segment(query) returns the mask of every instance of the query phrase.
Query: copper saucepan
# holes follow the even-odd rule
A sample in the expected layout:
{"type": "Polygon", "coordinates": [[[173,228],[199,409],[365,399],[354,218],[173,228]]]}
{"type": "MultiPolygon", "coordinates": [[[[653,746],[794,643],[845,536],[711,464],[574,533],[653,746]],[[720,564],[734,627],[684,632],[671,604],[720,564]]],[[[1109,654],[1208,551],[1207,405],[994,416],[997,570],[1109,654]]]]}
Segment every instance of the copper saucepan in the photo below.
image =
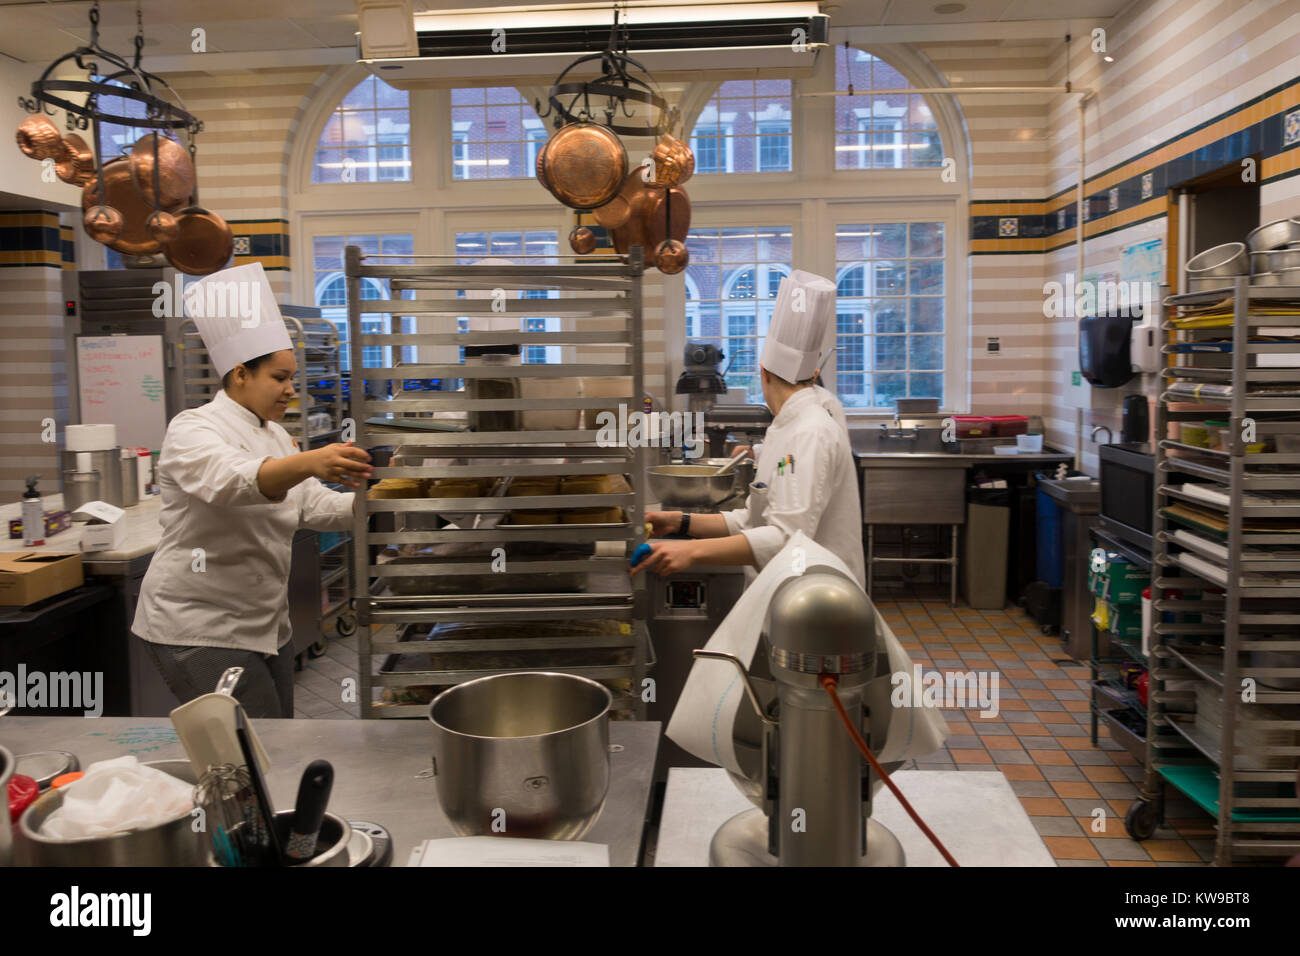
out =
{"type": "Polygon", "coordinates": [[[174,212],[186,204],[194,189],[196,180],[195,171],[187,150],[175,140],[152,131],[141,138],[134,144],[130,154],[131,173],[136,187],[148,202],[167,212],[174,212]],[[155,140],[156,140],[159,197],[155,203],[154,192],[155,140]]]}
{"type": "Polygon", "coordinates": [[[166,259],[177,269],[190,275],[208,275],[224,267],[233,255],[233,234],[227,222],[219,215],[196,203],[176,213],[175,217],[176,237],[162,245],[166,259]]]}
{"type": "Polygon", "coordinates": [[[58,159],[63,151],[63,140],[57,128],[43,113],[27,117],[18,127],[16,137],[19,148],[27,156],[37,160],[58,159]]]}
{"type": "Polygon", "coordinates": [[[56,173],[62,181],[78,186],[84,186],[94,175],[94,157],[93,153],[82,137],[75,133],[70,133],[62,138],[63,149],[61,157],[56,164],[56,173]]]}
{"type": "Polygon", "coordinates": [[[161,251],[161,246],[150,234],[147,224],[153,209],[133,184],[129,161],[123,156],[104,163],[101,172],[104,184],[102,205],[100,196],[99,177],[94,175],[83,187],[82,206],[84,214],[102,206],[121,214],[121,228],[113,235],[110,223],[111,217],[96,210],[96,216],[87,216],[87,231],[92,237],[118,252],[130,256],[149,256],[161,251]],[[104,228],[98,231],[91,223],[102,223],[104,228]]]}
{"type": "Polygon", "coordinates": [[[594,123],[581,122],[565,125],[552,136],[539,157],[539,178],[562,203],[571,208],[583,210],[597,208],[606,204],[618,193],[628,172],[628,160],[625,148],[618,136],[606,127],[594,123]]]}

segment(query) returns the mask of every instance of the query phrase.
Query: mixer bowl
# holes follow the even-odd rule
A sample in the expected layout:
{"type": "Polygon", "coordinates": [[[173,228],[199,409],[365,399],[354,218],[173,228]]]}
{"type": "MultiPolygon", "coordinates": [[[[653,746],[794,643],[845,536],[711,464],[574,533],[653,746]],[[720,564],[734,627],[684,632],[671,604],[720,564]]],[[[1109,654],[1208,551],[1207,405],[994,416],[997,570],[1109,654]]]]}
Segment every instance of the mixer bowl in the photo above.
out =
{"type": "Polygon", "coordinates": [[[700,459],[692,463],[654,466],[647,469],[648,484],[653,497],[657,498],[663,507],[684,507],[713,508],[735,495],[745,494],[754,476],[754,463],[748,460],[741,462],[730,474],[718,476],[713,473],[729,459],[700,459]]]}
{"type": "Polygon", "coordinates": [[[608,716],[613,696],[605,686],[583,677],[551,672],[522,672],[480,678],[449,688],[432,701],[428,715],[434,727],[434,765],[441,808],[458,834],[577,840],[588,832],[603,809],[609,783],[608,716]]]}

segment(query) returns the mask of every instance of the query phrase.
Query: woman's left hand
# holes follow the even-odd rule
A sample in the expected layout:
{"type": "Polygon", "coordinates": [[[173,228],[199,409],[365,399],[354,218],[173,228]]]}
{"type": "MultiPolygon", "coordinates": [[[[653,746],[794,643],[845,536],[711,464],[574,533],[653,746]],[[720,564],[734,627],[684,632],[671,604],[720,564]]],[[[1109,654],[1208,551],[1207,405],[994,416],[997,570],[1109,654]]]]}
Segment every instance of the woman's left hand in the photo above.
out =
{"type": "Polygon", "coordinates": [[[631,569],[632,578],[642,571],[652,571],[658,575],[665,576],[681,573],[687,570],[695,563],[697,542],[693,540],[669,540],[655,539],[647,542],[652,550],[641,562],[631,569]]]}

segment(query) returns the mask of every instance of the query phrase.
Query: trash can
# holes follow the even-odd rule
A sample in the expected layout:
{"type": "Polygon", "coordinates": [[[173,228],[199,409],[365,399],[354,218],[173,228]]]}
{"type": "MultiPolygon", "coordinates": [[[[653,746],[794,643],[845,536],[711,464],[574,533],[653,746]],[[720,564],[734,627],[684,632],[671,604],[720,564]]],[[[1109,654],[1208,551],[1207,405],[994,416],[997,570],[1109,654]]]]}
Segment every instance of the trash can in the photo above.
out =
{"type": "Polygon", "coordinates": [[[1052,588],[1061,588],[1063,579],[1062,506],[1040,487],[1037,492],[1037,579],[1052,588]]]}
{"type": "Polygon", "coordinates": [[[1001,610],[1006,606],[1006,591],[1011,495],[1011,489],[970,486],[967,491],[967,518],[964,530],[965,539],[961,565],[961,591],[971,608],[1001,610]]]}

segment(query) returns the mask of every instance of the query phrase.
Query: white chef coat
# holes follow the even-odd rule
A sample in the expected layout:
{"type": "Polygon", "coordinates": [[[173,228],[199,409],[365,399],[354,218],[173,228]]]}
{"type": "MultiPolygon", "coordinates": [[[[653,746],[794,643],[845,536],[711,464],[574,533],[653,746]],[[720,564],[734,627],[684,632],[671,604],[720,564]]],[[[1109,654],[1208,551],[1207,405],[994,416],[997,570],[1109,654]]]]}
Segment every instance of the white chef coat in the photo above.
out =
{"type": "Polygon", "coordinates": [[[143,582],[132,629],[140,638],[158,644],[222,647],[272,654],[291,638],[287,595],[293,534],[301,526],[323,531],[350,528],[355,494],[334,492],[313,477],[299,483],[278,500],[265,497],[258,488],[256,475],[265,459],[296,454],[299,450],[282,425],[265,421],[221,391],[205,406],[180,412],[168,425],[158,463],[162,536],[143,582]],[[194,551],[203,548],[202,572],[194,551]]]}
{"type": "Polygon", "coordinates": [[[755,483],[766,483],[766,491],[752,489],[744,508],[723,513],[729,533],[745,534],[760,570],[784,547],[790,536],[798,529],[842,559],[865,589],[865,568],[862,546],[862,522],[856,470],[846,429],[826,405],[828,398],[838,405],[833,396],[820,387],[808,387],[792,393],[768,427],[757,457],[755,483]]]}

